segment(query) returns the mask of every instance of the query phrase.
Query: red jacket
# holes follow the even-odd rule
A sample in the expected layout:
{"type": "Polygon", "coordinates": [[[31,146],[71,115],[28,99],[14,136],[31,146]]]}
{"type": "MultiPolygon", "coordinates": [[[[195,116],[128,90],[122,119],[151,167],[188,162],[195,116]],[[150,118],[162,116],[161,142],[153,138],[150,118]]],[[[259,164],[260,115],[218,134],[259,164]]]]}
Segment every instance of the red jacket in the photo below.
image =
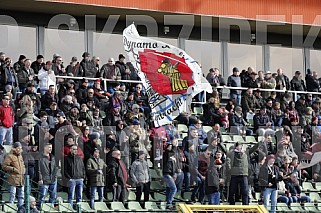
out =
{"type": "Polygon", "coordinates": [[[10,106],[4,107],[3,105],[1,106],[0,107],[0,126],[2,126],[6,128],[9,128],[13,126],[14,120],[14,113],[12,107],[10,106]]]}

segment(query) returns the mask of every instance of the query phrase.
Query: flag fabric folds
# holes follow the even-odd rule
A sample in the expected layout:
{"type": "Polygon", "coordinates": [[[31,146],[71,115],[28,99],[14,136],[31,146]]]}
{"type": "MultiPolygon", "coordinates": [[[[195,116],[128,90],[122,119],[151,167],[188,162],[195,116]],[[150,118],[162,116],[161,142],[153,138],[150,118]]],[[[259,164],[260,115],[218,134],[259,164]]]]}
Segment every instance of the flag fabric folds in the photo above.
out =
{"type": "Polygon", "coordinates": [[[200,65],[183,50],[160,41],[140,36],[134,24],[132,24],[123,31],[123,41],[125,50],[128,56],[128,61],[132,63],[139,76],[143,83],[148,99],[149,104],[151,108],[151,115],[154,121],[156,127],[170,123],[174,119],[182,112],[190,112],[190,107],[193,97],[197,94],[204,91],[210,93],[212,92],[212,88],[203,75],[200,65]]]}

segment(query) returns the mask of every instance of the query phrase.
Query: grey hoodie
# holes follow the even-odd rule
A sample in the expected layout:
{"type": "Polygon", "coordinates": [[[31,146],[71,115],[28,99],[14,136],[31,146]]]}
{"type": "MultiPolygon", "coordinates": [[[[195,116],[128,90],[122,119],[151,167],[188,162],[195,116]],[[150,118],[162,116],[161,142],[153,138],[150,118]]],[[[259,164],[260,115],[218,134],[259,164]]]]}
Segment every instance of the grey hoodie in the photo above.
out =
{"type": "Polygon", "coordinates": [[[137,185],[137,184],[150,182],[150,171],[146,160],[142,160],[138,159],[134,161],[131,168],[130,175],[133,182],[137,185]]]}

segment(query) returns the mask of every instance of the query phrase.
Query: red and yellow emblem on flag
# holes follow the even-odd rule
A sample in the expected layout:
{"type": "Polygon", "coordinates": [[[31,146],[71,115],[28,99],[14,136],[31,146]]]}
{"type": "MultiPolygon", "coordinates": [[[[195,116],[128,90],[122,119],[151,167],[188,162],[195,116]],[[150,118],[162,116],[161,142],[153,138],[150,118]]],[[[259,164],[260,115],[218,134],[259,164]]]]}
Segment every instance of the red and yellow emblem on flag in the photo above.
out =
{"type": "Polygon", "coordinates": [[[141,68],[141,71],[145,73],[151,84],[153,88],[157,93],[166,95],[171,94],[184,94],[191,85],[192,87],[195,83],[193,79],[193,72],[190,68],[186,63],[184,57],[179,57],[174,54],[166,52],[157,52],[153,50],[148,49],[144,49],[144,52],[139,52],[139,56],[141,68]]]}

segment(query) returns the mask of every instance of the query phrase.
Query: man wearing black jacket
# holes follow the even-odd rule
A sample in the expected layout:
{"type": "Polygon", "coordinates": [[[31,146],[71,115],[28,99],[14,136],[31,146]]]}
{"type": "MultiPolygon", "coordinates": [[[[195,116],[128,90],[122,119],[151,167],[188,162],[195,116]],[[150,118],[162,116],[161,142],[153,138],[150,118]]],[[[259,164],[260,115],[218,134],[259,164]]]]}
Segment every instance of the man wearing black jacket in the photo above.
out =
{"type": "Polygon", "coordinates": [[[305,79],[306,81],[307,91],[310,92],[318,92],[320,87],[320,84],[317,77],[317,72],[313,71],[313,72],[312,74],[310,69],[308,69],[307,72],[305,79]]]}
{"type": "Polygon", "coordinates": [[[84,77],[95,78],[96,76],[97,71],[95,67],[95,65],[90,59],[90,54],[88,52],[84,52],[82,56],[83,58],[83,59],[80,64],[80,65],[82,68],[84,77]]]}
{"type": "Polygon", "coordinates": [[[113,152],[112,150],[111,158],[109,158],[107,162],[108,170],[107,177],[109,186],[112,186],[113,190],[113,201],[119,201],[124,203],[126,198],[127,186],[126,184],[128,179],[128,175],[125,164],[124,163],[121,159],[121,154],[120,150],[114,150],[113,152]]]}
{"type": "Polygon", "coordinates": [[[282,180],[282,177],[279,176],[279,169],[278,167],[274,165],[275,161],[275,156],[271,154],[267,156],[267,163],[260,168],[259,179],[260,186],[262,187],[263,195],[263,200],[265,208],[267,208],[267,206],[270,202],[271,199],[271,212],[274,213],[276,212],[277,196],[277,185],[278,181],[282,180]]]}
{"type": "Polygon", "coordinates": [[[70,154],[66,157],[64,159],[64,174],[65,176],[68,180],[68,202],[69,204],[73,205],[74,196],[76,192],[76,201],[77,203],[81,201],[82,199],[83,187],[83,183],[85,176],[85,169],[83,161],[78,155],[78,148],[75,144],[74,146],[72,146],[70,150],[70,154]]]}

